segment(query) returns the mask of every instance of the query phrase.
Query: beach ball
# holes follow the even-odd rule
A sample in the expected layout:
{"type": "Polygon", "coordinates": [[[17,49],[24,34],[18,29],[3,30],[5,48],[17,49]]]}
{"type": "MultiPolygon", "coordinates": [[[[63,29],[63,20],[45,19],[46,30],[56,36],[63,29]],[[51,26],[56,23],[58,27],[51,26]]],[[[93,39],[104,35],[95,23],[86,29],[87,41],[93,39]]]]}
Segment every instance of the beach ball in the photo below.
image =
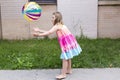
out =
{"type": "Polygon", "coordinates": [[[41,11],[42,11],[41,7],[35,2],[29,2],[25,4],[22,9],[22,13],[24,17],[27,21],[31,21],[38,20],[41,15],[41,11]]]}

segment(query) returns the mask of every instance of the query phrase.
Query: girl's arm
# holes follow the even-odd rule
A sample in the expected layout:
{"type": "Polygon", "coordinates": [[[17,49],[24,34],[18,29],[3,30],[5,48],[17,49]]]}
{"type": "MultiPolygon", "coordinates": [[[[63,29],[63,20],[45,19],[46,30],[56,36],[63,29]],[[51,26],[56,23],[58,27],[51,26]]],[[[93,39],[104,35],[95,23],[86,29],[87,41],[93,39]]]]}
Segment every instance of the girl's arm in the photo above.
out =
{"type": "Polygon", "coordinates": [[[57,26],[53,26],[49,31],[46,31],[42,33],[33,33],[34,36],[46,36],[52,34],[52,33],[57,31],[58,29],[58,27],[57,26]]]}
{"type": "Polygon", "coordinates": [[[38,28],[33,28],[34,31],[37,32],[43,33],[47,31],[43,30],[42,30],[38,28]]]}

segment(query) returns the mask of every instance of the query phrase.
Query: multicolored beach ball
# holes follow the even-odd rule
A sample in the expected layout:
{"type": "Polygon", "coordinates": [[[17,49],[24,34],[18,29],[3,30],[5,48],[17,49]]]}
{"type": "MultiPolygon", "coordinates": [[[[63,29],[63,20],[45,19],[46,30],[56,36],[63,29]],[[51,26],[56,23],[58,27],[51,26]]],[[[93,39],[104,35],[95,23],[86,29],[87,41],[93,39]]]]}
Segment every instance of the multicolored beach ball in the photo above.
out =
{"type": "Polygon", "coordinates": [[[41,7],[35,2],[29,2],[25,4],[22,9],[22,13],[24,17],[27,21],[31,21],[38,20],[41,15],[41,11],[42,11],[41,7]]]}

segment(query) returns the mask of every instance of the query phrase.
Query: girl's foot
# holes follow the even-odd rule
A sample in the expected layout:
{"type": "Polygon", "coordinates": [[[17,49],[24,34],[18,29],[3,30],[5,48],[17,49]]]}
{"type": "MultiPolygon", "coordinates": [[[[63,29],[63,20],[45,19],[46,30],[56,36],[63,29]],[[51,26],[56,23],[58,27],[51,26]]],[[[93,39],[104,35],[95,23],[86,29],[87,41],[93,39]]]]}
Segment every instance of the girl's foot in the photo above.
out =
{"type": "Polygon", "coordinates": [[[67,70],[66,74],[72,74],[72,70],[68,71],[67,70]]]}
{"type": "Polygon", "coordinates": [[[62,75],[62,74],[55,77],[58,79],[62,79],[66,78],[66,75],[62,75]]]}

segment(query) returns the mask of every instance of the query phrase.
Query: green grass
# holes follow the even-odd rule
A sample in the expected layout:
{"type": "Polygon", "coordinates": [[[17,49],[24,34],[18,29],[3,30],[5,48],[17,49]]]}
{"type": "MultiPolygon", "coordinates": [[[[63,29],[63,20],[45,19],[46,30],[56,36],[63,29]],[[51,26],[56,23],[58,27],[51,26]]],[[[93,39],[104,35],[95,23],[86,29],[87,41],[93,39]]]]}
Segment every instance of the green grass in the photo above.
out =
{"type": "MultiPolygon", "coordinates": [[[[59,57],[60,57],[60,53],[61,53],[57,39],[43,39],[39,40],[37,39],[33,39],[31,40],[0,40],[0,69],[34,69],[51,68],[61,68],[61,61],[59,57]]],[[[93,40],[87,39],[77,39],[83,51],[82,52],[79,56],[74,57],[72,60],[72,67],[77,68],[99,68],[116,67],[120,67],[120,39],[91,39],[93,40]]]]}

